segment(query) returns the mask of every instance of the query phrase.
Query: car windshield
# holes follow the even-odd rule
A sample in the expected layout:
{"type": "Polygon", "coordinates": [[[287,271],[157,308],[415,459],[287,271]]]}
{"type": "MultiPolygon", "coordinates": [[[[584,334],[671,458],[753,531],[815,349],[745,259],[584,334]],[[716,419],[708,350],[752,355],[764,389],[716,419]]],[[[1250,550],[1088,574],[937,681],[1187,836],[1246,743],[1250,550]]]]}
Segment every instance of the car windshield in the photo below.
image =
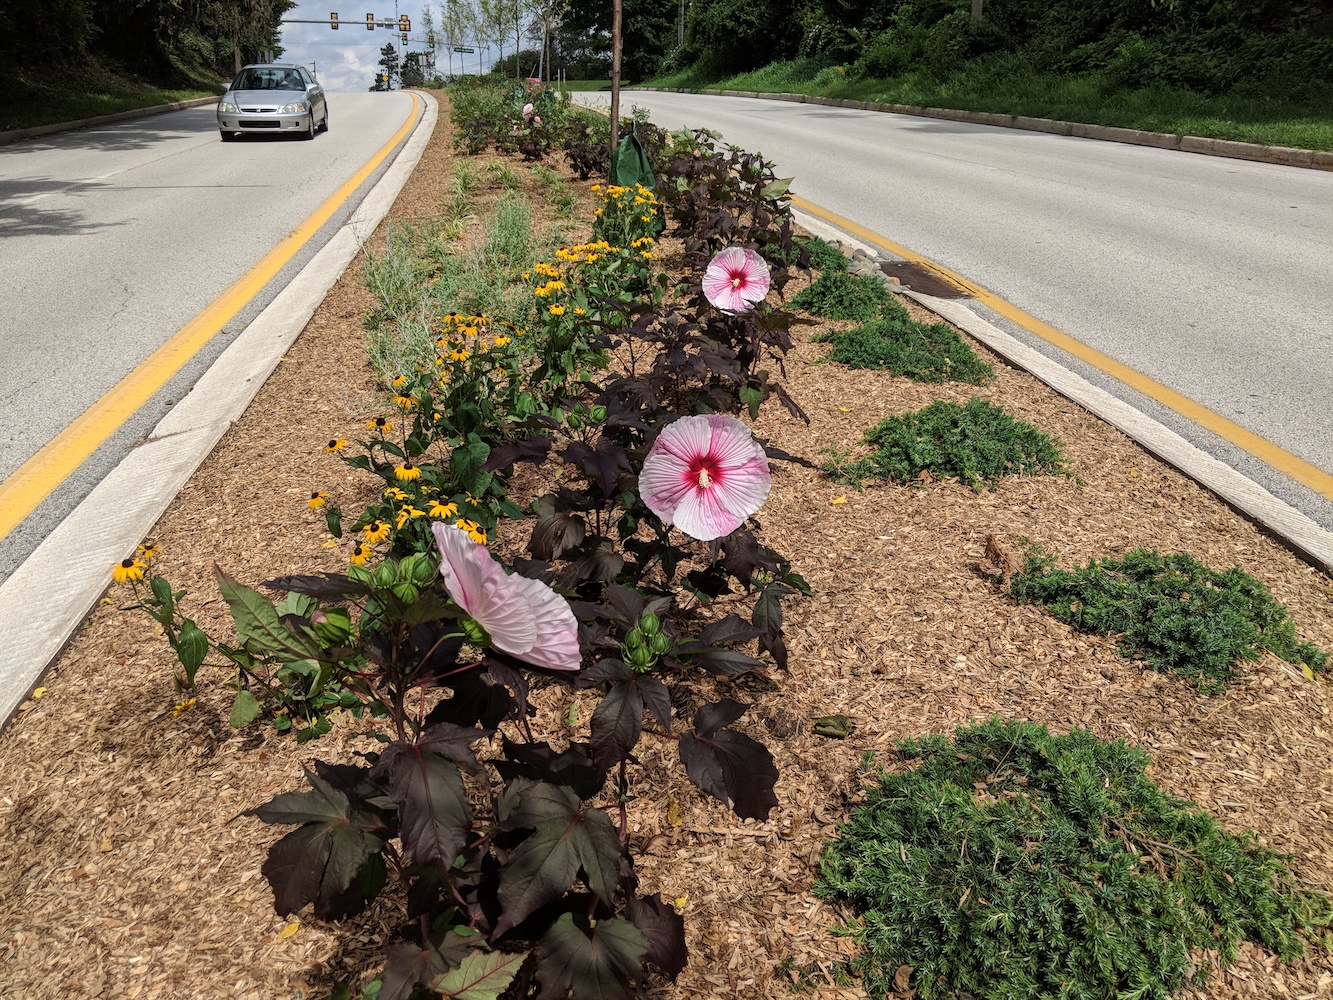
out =
{"type": "Polygon", "coordinates": [[[231,90],[260,90],[303,91],[305,87],[299,73],[294,70],[286,70],[278,68],[247,68],[238,73],[232,82],[231,90]]]}

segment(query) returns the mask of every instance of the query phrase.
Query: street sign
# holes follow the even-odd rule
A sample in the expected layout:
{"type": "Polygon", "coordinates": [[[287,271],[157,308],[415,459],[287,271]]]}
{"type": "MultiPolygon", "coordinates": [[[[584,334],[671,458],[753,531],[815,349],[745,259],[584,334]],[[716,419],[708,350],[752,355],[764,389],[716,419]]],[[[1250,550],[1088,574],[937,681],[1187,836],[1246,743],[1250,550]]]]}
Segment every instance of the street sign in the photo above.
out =
{"type": "Polygon", "coordinates": [[[453,48],[454,53],[459,53],[472,54],[476,51],[474,48],[466,47],[459,47],[457,46],[453,48]]]}

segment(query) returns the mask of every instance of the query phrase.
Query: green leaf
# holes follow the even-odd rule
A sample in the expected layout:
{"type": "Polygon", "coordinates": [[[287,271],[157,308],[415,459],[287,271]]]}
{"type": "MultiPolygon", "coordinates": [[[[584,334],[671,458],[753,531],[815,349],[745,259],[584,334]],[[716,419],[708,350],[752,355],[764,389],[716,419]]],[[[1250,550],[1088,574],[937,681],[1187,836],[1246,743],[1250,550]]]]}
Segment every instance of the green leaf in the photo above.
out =
{"type": "Polygon", "coordinates": [[[161,623],[165,625],[172,620],[174,613],[174,600],[170,585],[167,580],[159,576],[153,576],[150,581],[151,592],[160,609],[160,615],[153,615],[161,623]]]}
{"type": "Polygon", "coordinates": [[[460,966],[436,980],[431,989],[451,1000],[494,1000],[509,986],[527,957],[527,953],[514,955],[497,952],[484,953],[474,952],[464,959],[460,966]]]}
{"type": "Polygon", "coordinates": [[[765,185],[760,191],[760,197],[764,199],[779,199],[786,195],[794,178],[777,178],[765,185]]]}
{"type": "Polygon", "coordinates": [[[188,683],[193,686],[196,672],[206,656],[209,646],[207,636],[192,620],[186,619],[183,624],[174,644],[177,657],[185,672],[188,683]]]}
{"type": "Polygon", "coordinates": [[[298,592],[288,592],[281,601],[276,604],[275,610],[280,617],[290,615],[302,618],[306,618],[319,607],[319,602],[314,597],[298,592]]]}
{"type": "Polygon", "coordinates": [[[342,529],[341,522],[342,514],[340,508],[326,505],[325,510],[326,525],[331,535],[336,539],[342,538],[342,529]]]}
{"type": "Polygon", "coordinates": [[[542,985],[542,996],[559,997],[570,991],[580,1000],[628,1000],[633,995],[632,981],[641,974],[643,956],[648,950],[648,941],[633,924],[618,918],[598,921],[588,931],[577,925],[572,914],[566,913],[559,917],[543,937],[537,948],[538,976],[542,985]]]}
{"type": "Polygon", "coordinates": [[[221,594],[228,605],[243,645],[259,655],[270,656],[283,660],[318,659],[322,652],[317,644],[307,636],[294,634],[284,626],[275,607],[258,592],[231,579],[221,570],[217,568],[216,573],[221,594]]]}
{"type": "Polygon", "coordinates": [[[260,713],[261,707],[254,695],[248,690],[242,690],[237,693],[230,715],[229,722],[232,727],[238,729],[242,728],[254,721],[260,713]]]}

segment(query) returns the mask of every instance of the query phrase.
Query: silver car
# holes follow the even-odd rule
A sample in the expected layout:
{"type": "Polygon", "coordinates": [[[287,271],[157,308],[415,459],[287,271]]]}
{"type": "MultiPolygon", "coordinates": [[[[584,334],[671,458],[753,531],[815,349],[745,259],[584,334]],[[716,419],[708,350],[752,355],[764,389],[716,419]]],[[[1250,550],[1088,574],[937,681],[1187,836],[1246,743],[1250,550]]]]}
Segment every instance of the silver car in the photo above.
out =
{"type": "Polygon", "coordinates": [[[237,73],[217,105],[217,118],[222,140],[229,141],[244,133],[259,134],[295,134],[304,139],[313,139],[317,131],[327,131],[330,122],[324,90],[304,66],[286,64],[247,65],[237,73]]]}

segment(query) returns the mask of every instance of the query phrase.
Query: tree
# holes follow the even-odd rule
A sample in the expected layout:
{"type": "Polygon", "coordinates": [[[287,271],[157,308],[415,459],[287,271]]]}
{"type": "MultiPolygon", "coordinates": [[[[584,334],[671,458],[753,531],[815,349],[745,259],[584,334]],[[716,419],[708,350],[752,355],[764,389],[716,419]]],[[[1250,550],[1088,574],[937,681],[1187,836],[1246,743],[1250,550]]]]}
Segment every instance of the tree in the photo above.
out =
{"type": "MultiPolygon", "coordinates": [[[[622,21],[622,74],[630,82],[639,82],[657,74],[667,54],[676,46],[679,0],[623,0],[622,21]]],[[[608,76],[611,52],[612,0],[591,0],[572,5],[564,14],[558,28],[559,50],[571,78],[589,79],[608,76]]]]}
{"type": "Polygon", "coordinates": [[[380,71],[377,75],[375,85],[369,89],[376,91],[393,90],[401,75],[399,58],[397,46],[391,42],[382,47],[379,63],[380,71]]]}

